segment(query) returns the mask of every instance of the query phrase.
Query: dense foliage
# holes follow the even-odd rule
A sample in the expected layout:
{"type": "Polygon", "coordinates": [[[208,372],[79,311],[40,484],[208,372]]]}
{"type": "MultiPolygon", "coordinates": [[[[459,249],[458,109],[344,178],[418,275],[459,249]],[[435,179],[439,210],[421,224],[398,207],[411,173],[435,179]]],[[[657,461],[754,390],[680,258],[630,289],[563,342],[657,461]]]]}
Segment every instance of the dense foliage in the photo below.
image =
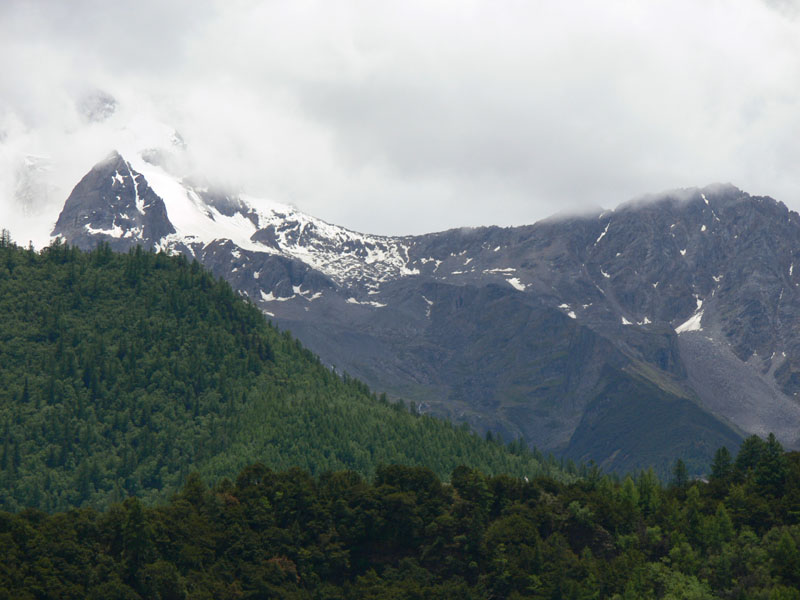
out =
{"type": "Polygon", "coordinates": [[[468,467],[457,467],[445,485],[426,467],[381,466],[370,484],[354,472],[336,472],[313,478],[299,468],[277,473],[259,464],[245,468],[234,483],[224,480],[208,489],[198,476],[190,476],[184,488],[167,505],[147,509],[135,498],[110,506],[103,514],[87,508],[51,516],[33,509],[0,517],[0,598],[93,598],[230,599],[263,598],[332,599],[380,598],[693,599],[800,599],[800,453],[785,454],[772,437],[766,442],[754,437],[744,442],[735,462],[724,448],[717,454],[710,482],[687,482],[679,462],[672,485],[665,489],[650,470],[620,483],[595,473],[578,482],[567,485],[545,477],[527,481],[502,475],[490,477],[468,467]]]}
{"type": "Polygon", "coordinates": [[[104,245],[89,254],[57,242],[40,252],[16,247],[4,233],[0,247],[0,509],[11,510],[33,507],[51,511],[89,505],[99,508],[134,494],[148,501],[163,500],[180,487],[191,469],[210,481],[233,476],[247,464],[259,461],[279,470],[299,466],[313,473],[347,468],[369,477],[379,463],[427,464],[442,478],[461,463],[491,472],[533,476],[552,469],[517,444],[511,450],[436,419],[413,415],[403,407],[375,397],[362,383],[333,373],[292,337],[270,326],[257,308],[235,294],[227,283],[215,279],[195,262],[136,249],[125,256],[113,253],[104,245]]]}

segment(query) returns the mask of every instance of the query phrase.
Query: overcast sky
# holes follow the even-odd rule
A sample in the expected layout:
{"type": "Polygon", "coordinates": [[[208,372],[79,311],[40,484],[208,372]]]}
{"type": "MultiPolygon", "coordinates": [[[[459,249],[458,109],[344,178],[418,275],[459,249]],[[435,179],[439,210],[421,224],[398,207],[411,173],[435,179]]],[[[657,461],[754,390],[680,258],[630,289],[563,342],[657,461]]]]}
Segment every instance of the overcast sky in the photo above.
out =
{"type": "Polygon", "coordinates": [[[728,181],[753,194],[770,195],[800,209],[800,27],[797,2],[753,0],[583,1],[363,1],[143,0],[120,2],[89,0],[1,0],[0,5],[0,184],[1,218],[13,219],[14,176],[24,155],[39,156],[48,166],[49,211],[61,204],[78,178],[133,131],[167,123],[183,135],[194,168],[251,194],[293,204],[311,214],[360,231],[389,234],[420,233],[458,226],[527,224],[556,212],[613,206],[644,193],[728,181]],[[117,99],[117,112],[103,123],[88,123],[77,108],[86,96],[100,89],[117,99]]]}

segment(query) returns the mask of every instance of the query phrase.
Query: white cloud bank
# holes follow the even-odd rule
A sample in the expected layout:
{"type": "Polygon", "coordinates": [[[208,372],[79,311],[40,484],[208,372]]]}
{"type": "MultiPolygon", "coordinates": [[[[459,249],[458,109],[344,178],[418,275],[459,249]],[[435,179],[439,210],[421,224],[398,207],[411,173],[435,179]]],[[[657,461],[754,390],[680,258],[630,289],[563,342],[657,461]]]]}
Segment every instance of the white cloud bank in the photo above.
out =
{"type": "Polygon", "coordinates": [[[800,23],[796,3],[773,0],[688,1],[464,2],[187,1],[118,3],[4,0],[0,5],[0,54],[4,59],[0,88],[0,222],[10,224],[15,239],[46,239],[41,222],[55,219],[61,204],[80,177],[111,149],[165,136],[153,123],[169,124],[182,134],[196,169],[258,195],[292,203],[312,214],[355,229],[375,233],[417,233],[464,225],[529,223],[557,211],[612,205],[647,192],[727,180],[754,194],[768,194],[800,209],[800,143],[800,23]],[[50,174],[27,218],[12,200],[26,156],[50,174]],[[93,90],[104,90],[117,100],[117,112],[104,122],[88,122],[76,107],[93,90]]]}

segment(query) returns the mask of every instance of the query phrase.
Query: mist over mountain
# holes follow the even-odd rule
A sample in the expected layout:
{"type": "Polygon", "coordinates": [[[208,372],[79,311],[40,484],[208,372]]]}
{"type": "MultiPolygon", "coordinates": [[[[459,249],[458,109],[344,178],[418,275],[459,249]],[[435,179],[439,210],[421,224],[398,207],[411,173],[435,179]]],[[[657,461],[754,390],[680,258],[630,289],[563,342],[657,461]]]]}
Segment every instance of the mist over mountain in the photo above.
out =
{"type": "MultiPolygon", "coordinates": [[[[216,0],[141,1],[135,6],[92,2],[35,4],[9,0],[0,4],[0,52],[9,58],[0,87],[0,219],[8,226],[14,196],[12,171],[27,156],[47,157],[51,164],[48,179],[60,204],[90,164],[115,147],[130,160],[124,137],[149,135],[154,123],[167,123],[186,139],[196,167],[260,196],[296,203],[307,213],[356,230],[397,235],[424,233],[465,225],[530,223],[564,209],[611,206],[638,193],[713,181],[734,181],[750,192],[767,193],[797,210],[800,184],[793,174],[800,155],[793,132],[800,129],[800,23],[794,1],[733,0],[733,4],[680,2],[636,6],[623,0],[498,7],[485,0],[454,6],[447,1],[379,5],[311,3],[283,7],[270,3],[221,3],[216,0]]],[[[23,243],[32,238],[22,218],[11,227],[23,243]]]]}

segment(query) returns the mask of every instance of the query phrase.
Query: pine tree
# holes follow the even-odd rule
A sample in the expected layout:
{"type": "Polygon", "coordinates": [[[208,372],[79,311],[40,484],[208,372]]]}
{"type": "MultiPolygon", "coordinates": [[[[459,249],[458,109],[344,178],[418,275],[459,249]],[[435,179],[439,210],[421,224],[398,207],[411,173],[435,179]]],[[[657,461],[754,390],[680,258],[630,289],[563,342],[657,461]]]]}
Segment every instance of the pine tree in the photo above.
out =
{"type": "Polygon", "coordinates": [[[757,484],[761,489],[762,493],[773,496],[778,496],[782,495],[787,474],[788,468],[782,446],[777,440],[772,432],[770,433],[764,446],[762,454],[755,468],[755,480],[757,484]]]}
{"type": "Polygon", "coordinates": [[[738,480],[743,480],[755,469],[764,453],[764,441],[756,435],[751,435],[742,442],[738,453],[734,463],[734,471],[738,480]]]}
{"type": "Polygon", "coordinates": [[[679,458],[676,461],[672,471],[673,478],[672,481],[672,485],[677,488],[681,489],[686,487],[688,483],[688,470],[683,460],[679,458]]]}
{"type": "Polygon", "coordinates": [[[731,455],[727,447],[722,446],[715,453],[711,468],[710,478],[721,481],[727,480],[733,472],[733,465],[731,455]]]}

